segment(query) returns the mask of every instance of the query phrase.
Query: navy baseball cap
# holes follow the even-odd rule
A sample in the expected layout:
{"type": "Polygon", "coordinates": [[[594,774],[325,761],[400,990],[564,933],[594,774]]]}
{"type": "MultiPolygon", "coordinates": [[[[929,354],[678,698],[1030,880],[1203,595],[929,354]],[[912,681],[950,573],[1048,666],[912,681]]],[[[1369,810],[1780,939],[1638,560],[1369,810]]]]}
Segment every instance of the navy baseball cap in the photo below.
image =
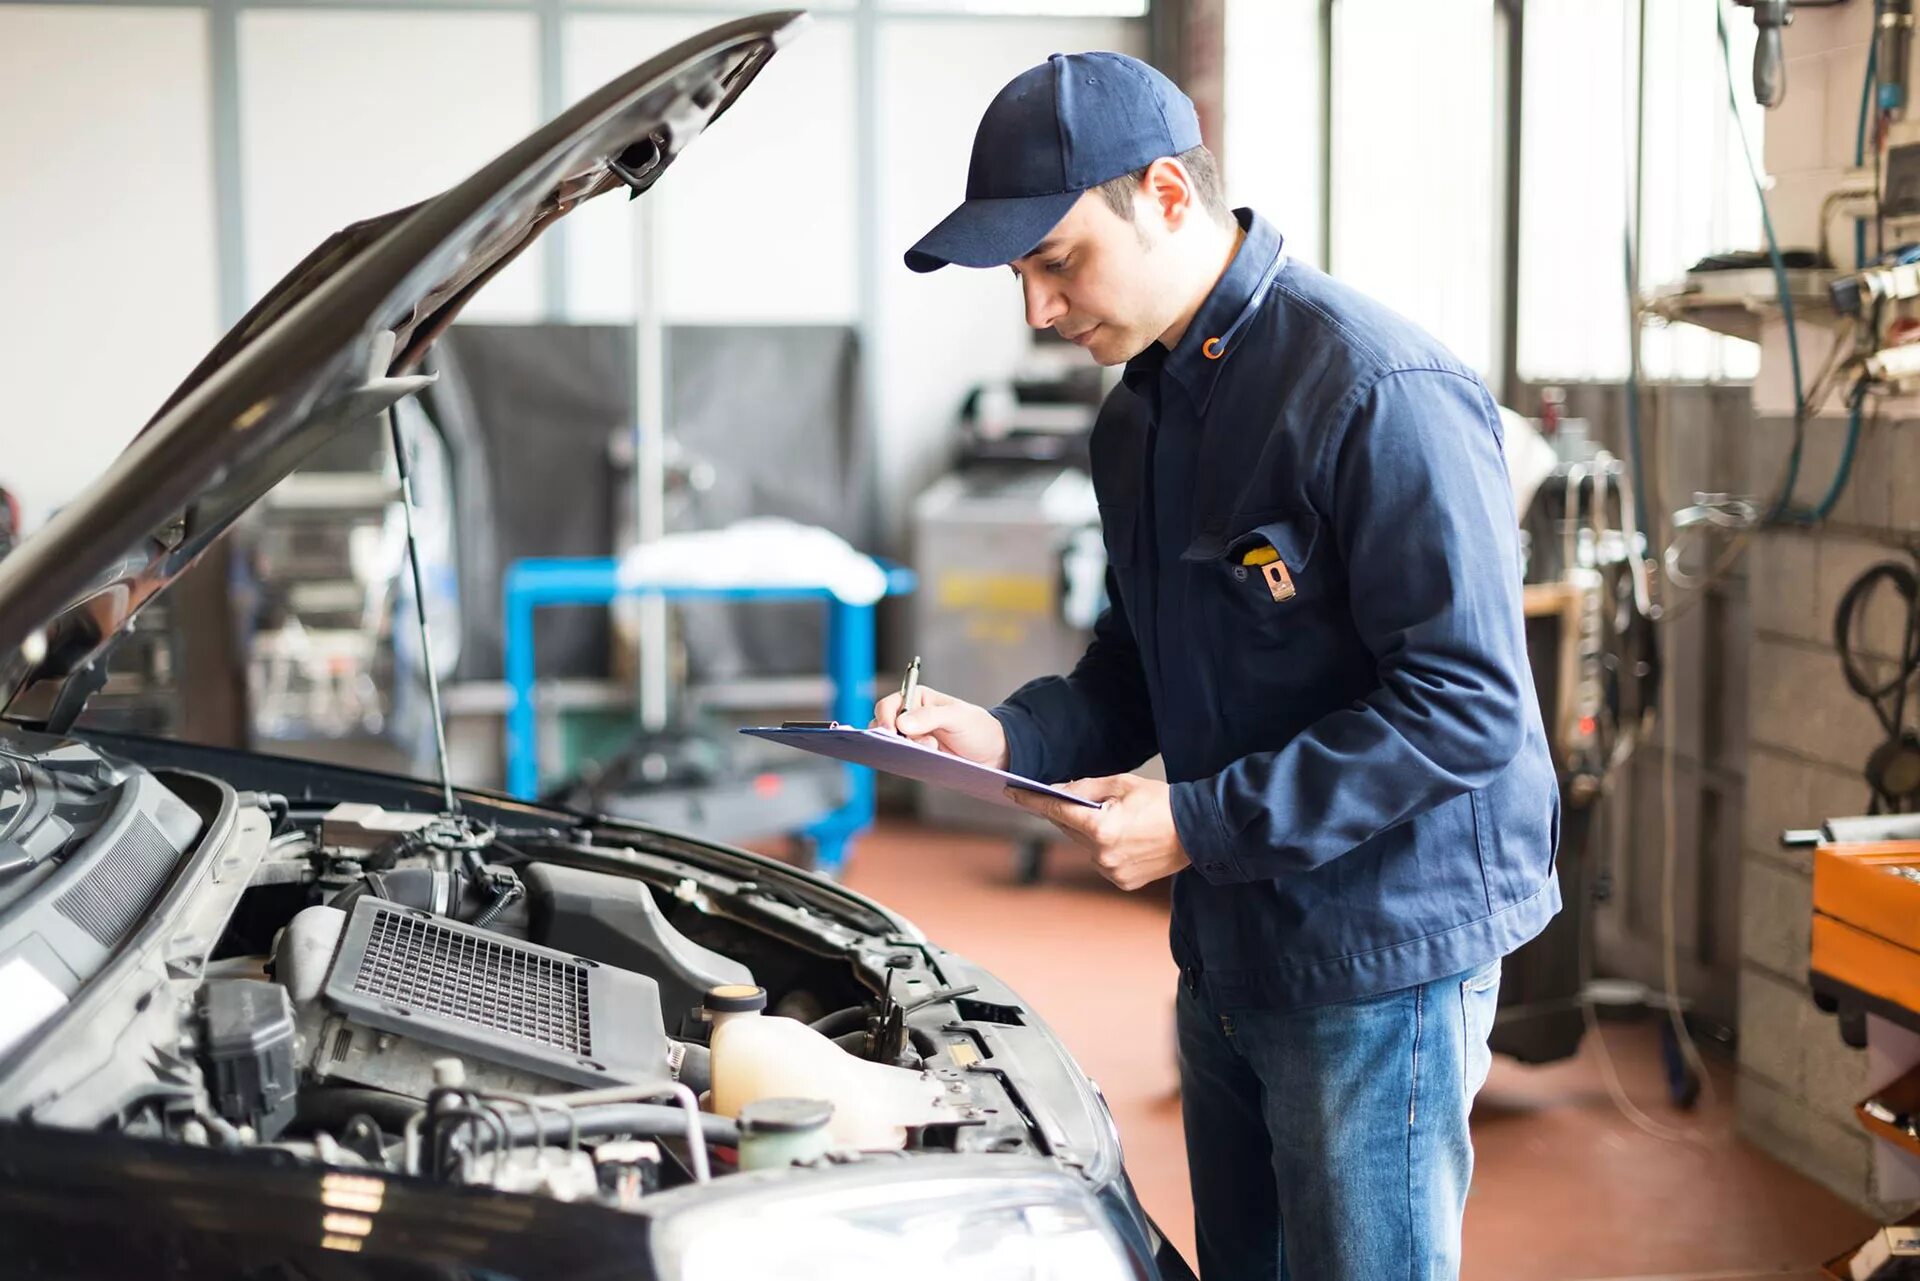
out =
{"type": "Polygon", "coordinates": [[[1194,104],[1164,75],[1137,59],[1111,52],[1052,55],[1047,62],[1020,74],[994,97],[975,135],[964,202],[905,254],[910,270],[928,273],[950,263],[971,267],[1000,267],[1032,252],[1085,191],[1202,143],[1194,104]]]}

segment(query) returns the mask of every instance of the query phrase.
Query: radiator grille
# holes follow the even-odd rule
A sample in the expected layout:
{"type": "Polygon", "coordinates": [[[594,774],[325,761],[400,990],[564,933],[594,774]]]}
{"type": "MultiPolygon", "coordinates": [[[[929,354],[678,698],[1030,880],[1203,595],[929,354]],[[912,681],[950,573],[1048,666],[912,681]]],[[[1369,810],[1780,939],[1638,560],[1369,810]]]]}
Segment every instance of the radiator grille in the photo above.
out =
{"type": "Polygon", "coordinates": [[[94,866],[56,901],[56,909],[105,947],[114,947],[124,939],[152,902],[179,859],[179,853],[146,815],[136,812],[122,837],[100,856],[94,866]]]}
{"type": "Polygon", "coordinates": [[[592,1055],[588,975],[582,965],[516,949],[504,943],[459,932],[400,911],[382,909],[375,918],[352,988],[355,993],[407,1007],[414,1013],[456,1020],[582,1057],[592,1055]]]}

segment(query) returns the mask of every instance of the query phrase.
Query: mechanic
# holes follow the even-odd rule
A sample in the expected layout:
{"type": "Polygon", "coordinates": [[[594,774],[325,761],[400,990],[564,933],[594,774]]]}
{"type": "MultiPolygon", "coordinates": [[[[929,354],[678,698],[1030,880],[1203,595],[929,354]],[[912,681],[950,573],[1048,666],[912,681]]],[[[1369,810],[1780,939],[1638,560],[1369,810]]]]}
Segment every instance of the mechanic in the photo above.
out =
{"type": "Polygon", "coordinates": [[[1102,874],[1125,891],[1173,875],[1171,945],[1182,976],[1176,1002],[1184,1117],[1202,1277],[1345,1281],[1456,1276],[1471,1157],[1467,1112],[1486,1076],[1501,957],[1539,932],[1557,910],[1558,793],[1524,647],[1518,538],[1495,405],[1480,377],[1409,321],[1286,254],[1280,233],[1250,209],[1228,211],[1191,102],[1159,72],[1120,54],[1056,55],[1014,79],[990,104],[974,139],[965,202],[905,255],[911,269],[1012,267],[1032,326],[1055,329],[1125,375],[1100,412],[1092,440],[1093,476],[1110,563],[1109,604],[1073,673],[1032,681],[990,711],[928,689],[904,715],[897,694],[877,706],[875,724],[1105,803],[1098,810],[1017,794],[1090,850],[1102,874]],[[1158,752],[1170,783],[1131,773],[1158,752]]]}

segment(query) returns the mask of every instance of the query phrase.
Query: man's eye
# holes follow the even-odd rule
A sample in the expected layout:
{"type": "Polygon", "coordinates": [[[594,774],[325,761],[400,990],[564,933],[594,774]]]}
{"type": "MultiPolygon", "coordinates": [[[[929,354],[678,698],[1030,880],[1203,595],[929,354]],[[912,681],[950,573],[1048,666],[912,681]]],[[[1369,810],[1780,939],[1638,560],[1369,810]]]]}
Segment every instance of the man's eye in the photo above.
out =
{"type": "Polygon", "coordinates": [[[1051,261],[1044,264],[1044,268],[1051,273],[1056,274],[1064,273],[1068,265],[1068,260],[1064,259],[1051,261]]]}

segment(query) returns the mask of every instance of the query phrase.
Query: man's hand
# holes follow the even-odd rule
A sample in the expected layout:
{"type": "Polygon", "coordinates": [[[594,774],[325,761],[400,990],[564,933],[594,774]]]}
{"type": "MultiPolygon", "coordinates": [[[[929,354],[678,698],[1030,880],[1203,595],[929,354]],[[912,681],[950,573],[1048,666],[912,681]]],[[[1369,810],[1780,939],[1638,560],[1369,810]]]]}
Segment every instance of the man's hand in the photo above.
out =
{"type": "Polygon", "coordinates": [[[1136,775],[1118,775],[1063,784],[1061,789],[1086,799],[1104,802],[1102,809],[1094,810],[1021,789],[1009,789],[1008,795],[1022,808],[1041,815],[1091,851],[1102,875],[1122,890],[1132,891],[1191,865],[1179,839],[1171,810],[1169,785],[1136,775]]]}
{"type": "Polygon", "coordinates": [[[918,688],[915,709],[902,713],[900,693],[892,693],[878,703],[870,727],[891,730],[925,746],[933,746],[975,762],[999,769],[1007,768],[1009,751],[1001,723],[986,709],[923,686],[918,688]]]}

